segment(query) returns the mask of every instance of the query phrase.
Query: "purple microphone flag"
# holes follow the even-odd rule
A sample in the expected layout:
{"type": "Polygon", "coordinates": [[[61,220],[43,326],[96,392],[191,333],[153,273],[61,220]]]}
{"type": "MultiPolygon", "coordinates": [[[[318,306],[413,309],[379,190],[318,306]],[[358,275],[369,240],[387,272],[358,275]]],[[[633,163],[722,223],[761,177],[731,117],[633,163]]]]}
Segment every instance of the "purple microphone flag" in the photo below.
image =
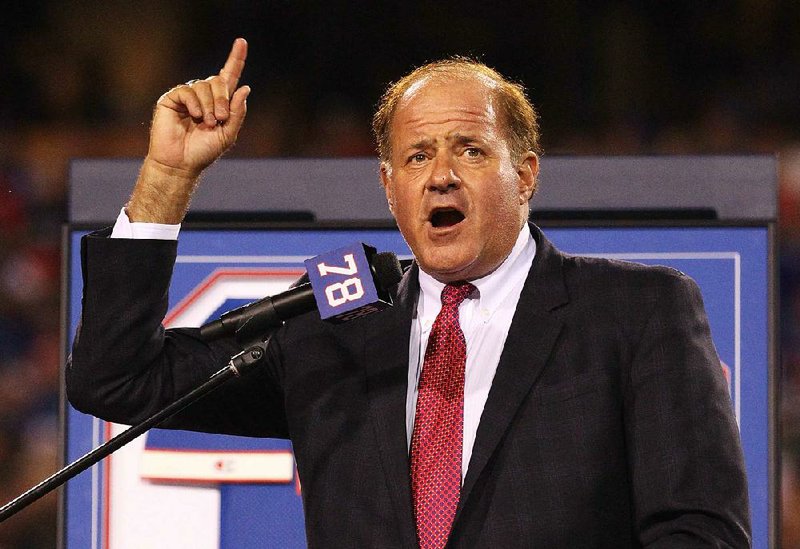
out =
{"type": "Polygon", "coordinates": [[[391,301],[386,298],[382,289],[377,288],[370,260],[377,251],[373,247],[357,242],[306,260],[305,264],[321,318],[336,323],[348,321],[383,309],[391,305],[391,301]]]}

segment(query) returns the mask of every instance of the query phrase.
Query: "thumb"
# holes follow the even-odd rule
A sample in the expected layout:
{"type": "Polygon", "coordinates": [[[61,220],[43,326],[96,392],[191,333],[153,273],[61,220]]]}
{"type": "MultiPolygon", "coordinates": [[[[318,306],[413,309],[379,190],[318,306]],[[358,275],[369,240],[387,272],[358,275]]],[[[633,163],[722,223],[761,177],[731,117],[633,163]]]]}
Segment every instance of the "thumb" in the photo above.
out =
{"type": "Polygon", "coordinates": [[[232,96],[230,103],[230,113],[226,124],[235,135],[238,133],[245,119],[247,108],[246,100],[250,93],[251,89],[249,86],[245,85],[237,89],[232,96]]]}

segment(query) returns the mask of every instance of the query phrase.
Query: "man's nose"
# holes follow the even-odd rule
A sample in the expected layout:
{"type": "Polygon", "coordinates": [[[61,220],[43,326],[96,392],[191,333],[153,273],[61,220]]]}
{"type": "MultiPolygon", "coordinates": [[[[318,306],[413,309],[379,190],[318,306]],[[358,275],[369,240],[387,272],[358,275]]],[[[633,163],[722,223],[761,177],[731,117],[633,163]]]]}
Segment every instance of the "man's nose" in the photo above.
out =
{"type": "Polygon", "coordinates": [[[432,170],[429,178],[428,189],[432,191],[443,192],[447,192],[450,190],[456,189],[461,186],[461,181],[454,168],[453,164],[447,156],[439,154],[433,159],[432,166],[432,170]]]}

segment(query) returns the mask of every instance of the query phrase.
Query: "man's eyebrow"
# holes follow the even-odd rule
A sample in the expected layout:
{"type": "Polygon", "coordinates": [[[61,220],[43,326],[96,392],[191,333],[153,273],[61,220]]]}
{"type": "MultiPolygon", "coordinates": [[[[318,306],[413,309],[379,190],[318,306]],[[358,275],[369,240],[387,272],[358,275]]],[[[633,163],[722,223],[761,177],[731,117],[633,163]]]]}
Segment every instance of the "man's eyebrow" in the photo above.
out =
{"type": "MultiPolygon", "coordinates": [[[[475,135],[455,133],[445,138],[449,142],[461,145],[478,142],[482,142],[482,140],[475,135]]],[[[410,150],[425,149],[431,147],[435,143],[435,139],[429,138],[423,138],[407,146],[405,150],[410,150]]]]}
{"type": "Polygon", "coordinates": [[[410,150],[425,149],[431,147],[434,142],[434,139],[428,138],[424,138],[410,144],[405,150],[410,150]]]}
{"type": "Polygon", "coordinates": [[[482,141],[477,136],[468,134],[459,134],[457,133],[450,137],[449,139],[460,145],[482,141]]]}

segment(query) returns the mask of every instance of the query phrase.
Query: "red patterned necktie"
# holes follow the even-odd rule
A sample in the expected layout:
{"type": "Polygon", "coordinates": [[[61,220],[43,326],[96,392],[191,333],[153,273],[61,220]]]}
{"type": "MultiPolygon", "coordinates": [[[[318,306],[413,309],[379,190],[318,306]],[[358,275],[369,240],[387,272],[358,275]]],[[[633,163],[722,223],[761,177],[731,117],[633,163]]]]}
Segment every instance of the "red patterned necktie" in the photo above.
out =
{"type": "Polygon", "coordinates": [[[446,545],[459,499],[461,482],[463,426],[464,382],[466,355],[466,344],[459,322],[458,307],[476,287],[468,283],[463,282],[446,285],[441,294],[442,308],[435,320],[429,337],[420,378],[414,427],[411,444],[411,472],[413,503],[418,540],[421,549],[439,549],[446,545]]]}

